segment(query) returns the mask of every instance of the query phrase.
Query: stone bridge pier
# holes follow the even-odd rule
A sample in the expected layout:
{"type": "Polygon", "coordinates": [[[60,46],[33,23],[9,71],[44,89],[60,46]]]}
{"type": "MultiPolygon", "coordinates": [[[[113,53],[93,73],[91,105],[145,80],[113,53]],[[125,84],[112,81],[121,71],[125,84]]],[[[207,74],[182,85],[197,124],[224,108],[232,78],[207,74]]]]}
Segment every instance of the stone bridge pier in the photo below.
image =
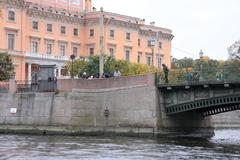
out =
{"type": "Polygon", "coordinates": [[[208,84],[197,84],[187,85],[169,86],[167,85],[158,87],[159,111],[159,119],[158,123],[159,133],[165,134],[180,135],[185,136],[210,137],[214,135],[214,130],[210,114],[211,115],[240,109],[240,89],[238,83],[210,83],[208,84]]]}

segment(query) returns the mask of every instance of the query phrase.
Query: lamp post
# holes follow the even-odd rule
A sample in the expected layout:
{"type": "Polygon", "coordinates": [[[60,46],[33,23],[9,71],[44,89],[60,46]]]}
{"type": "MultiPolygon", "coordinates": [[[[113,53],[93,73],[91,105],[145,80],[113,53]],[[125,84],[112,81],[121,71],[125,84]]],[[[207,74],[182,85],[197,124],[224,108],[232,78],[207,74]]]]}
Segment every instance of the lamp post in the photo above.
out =
{"type": "Polygon", "coordinates": [[[72,61],[71,74],[71,78],[73,79],[74,78],[73,69],[73,62],[75,58],[75,55],[73,53],[70,57],[72,61]]]}
{"type": "Polygon", "coordinates": [[[100,24],[100,48],[99,63],[99,77],[100,79],[103,75],[104,69],[104,56],[103,56],[105,48],[104,50],[104,21],[103,8],[101,7],[100,11],[101,15],[100,13],[100,20],[99,18],[100,24]]]}

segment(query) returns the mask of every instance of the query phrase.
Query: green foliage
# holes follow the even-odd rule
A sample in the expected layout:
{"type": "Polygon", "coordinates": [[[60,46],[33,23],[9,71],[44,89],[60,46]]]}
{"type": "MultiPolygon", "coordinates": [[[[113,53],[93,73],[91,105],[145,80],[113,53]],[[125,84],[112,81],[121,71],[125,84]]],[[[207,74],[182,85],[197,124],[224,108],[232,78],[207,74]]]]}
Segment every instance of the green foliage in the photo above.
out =
{"type": "Polygon", "coordinates": [[[171,68],[174,69],[183,68],[187,68],[191,67],[191,69],[194,65],[194,60],[191,58],[184,57],[183,59],[178,59],[174,58],[172,59],[171,68]]]}
{"type": "Polygon", "coordinates": [[[14,67],[12,61],[10,57],[7,53],[0,53],[0,81],[6,81],[10,79],[14,74],[14,67]]]}
{"type": "Polygon", "coordinates": [[[65,66],[66,71],[70,72],[71,73],[73,72],[74,77],[75,76],[84,71],[88,63],[86,61],[82,60],[74,60],[72,64],[72,61],[68,61],[65,66]]]}
{"type": "Polygon", "coordinates": [[[172,83],[180,82],[184,82],[188,81],[187,75],[191,74],[193,78],[194,73],[195,75],[199,73],[199,79],[204,81],[225,80],[240,80],[240,61],[235,59],[226,61],[221,60],[217,60],[211,59],[207,56],[203,56],[202,58],[194,60],[190,58],[177,59],[175,58],[172,59],[172,65],[171,63],[172,68],[169,73],[169,82],[172,83]]]}
{"type": "MultiPolygon", "coordinates": [[[[150,67],[146,65],[140,64],[131,63],[127,61],[123,60],[116,60],[110,56],[106,56],[105,54],[104,59],[104,73],[108,74],[109,75],[113,75],[113,74],[115,70],[116,69],[120,70],[122,76],[129,76],[140,75],[145,74],[151,72],[156,72],[156,70],[154,67],[150,67]]],[[[88,77],[95,74],[99,73],[99,56],[93,56],[89,57],[84,60],[74,60],[73,63],[73,75],[76,76],[84,72],[86,72],[87,76],[88,77]]],[[[72,69],[72,61],[68,61],[70,62],[67,62],[65,67],[67,71],[71,73],[72,69]]]]}
{"type": "Polygon", "coordinates": [[[194,60],[191,58],[187,58],[187,57],[180,59],[173,58],[172,60],[171,67],[173,69],[183,69],[200,68],[212,68],[219,67],[224,65],[224,61],[219,61],[211,59],[210,58],[205,56],[205,57],[198,59],[194,60]]]}

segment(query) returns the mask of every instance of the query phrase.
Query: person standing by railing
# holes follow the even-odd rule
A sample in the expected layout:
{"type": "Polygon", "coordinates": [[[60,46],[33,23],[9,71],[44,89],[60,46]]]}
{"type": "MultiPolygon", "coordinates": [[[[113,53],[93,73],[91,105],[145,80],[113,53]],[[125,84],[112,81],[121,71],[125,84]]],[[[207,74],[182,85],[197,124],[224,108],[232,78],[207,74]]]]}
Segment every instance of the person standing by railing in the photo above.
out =
{"type": "Polygon", "coordinates": [[[163,69],[164,73],[164,75],[165,83],[168,84],[168,74],[169,70],[167,66],[164,64],[162,64],[163,69]]]}

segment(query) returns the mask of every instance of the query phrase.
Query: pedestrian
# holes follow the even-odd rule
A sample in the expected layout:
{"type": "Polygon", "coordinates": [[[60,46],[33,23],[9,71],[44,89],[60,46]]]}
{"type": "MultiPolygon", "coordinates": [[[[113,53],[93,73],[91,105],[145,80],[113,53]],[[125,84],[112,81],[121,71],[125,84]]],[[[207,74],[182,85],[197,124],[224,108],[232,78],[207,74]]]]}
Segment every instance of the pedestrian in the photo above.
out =
{"type": "Polygon", "coordinates": [[[187,80],[188,82],[192,82],[194,80],[193,77],[192,73],[188,72],[187,75],[187,80]]]}
{"type": "Polygon", "coordinates": [[[121,73],[117,68],[114,72],[114,77],[121,77],[121,73]]]}
{"type": "Polygon", "coordinates": [[[221,71],[217,71],[216,75],[216,79],[217,81],[221,81],[223,79],[223,75],[221,71]]]}
{"type": "Polygon", "coordinates": [[[162,64],[163,69],[164,73],[165,83],[168,84],[168,74],[169,70],[167,66],[164,64],[162,64]]]}

